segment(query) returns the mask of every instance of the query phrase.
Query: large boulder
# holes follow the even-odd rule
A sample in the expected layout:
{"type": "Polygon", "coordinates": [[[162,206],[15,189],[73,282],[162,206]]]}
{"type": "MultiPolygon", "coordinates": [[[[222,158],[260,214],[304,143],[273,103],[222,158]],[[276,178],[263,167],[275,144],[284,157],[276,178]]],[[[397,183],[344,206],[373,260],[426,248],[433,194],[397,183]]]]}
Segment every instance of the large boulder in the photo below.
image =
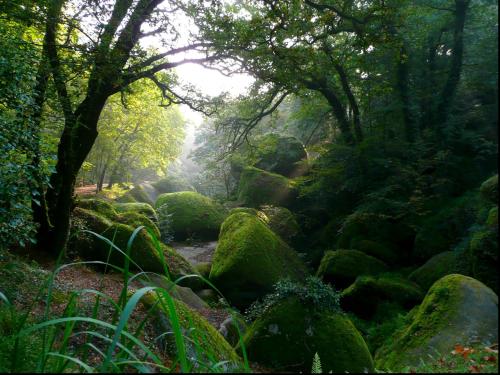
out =
{"type": "Polygon", "coordinates": [[[496,174],[482,183],[480,187],[480,192],[482,197],[487,200],[491,202],[491,203],[498,204],[498,174],[496,174]]]}
{"type": "Polygon", "coordinates": [[[499,280],[498,273],[498,257],[499,253],[498,240],[498,227],[480,226],[472,233],[468,247],[466,256],[466,260],[470,263],[470,275],[487,285],[497,292],[499,280]]]}
{"type": "Polygon", "coordinates": [[[135,212],[143,215],[147,217],[151,220],[156,223],[158,222],[158,218],[155,210],[151,205],[147,203],[135,202],[129,203],[115,203],[113,206],[118,213],[122,213],[135,212]]]}
{"type": "Polygon", "coordinates": [[[266,215],[261,215],[261,217],[266,223],[274,233],[278,234],[284,241],[290,244],[301,234],[301,230],[292,212],[286,208],[282,207],[266,206],[262,206],[261,211],[266,215]]]}
{"type": "MultiPolygon", "coordinates": [[[[82,229],[93,231],[114,243],[121,251],[126,252],[128,242],[135,228],[131,226],[111,221],[98,213],[94,211],[79,208],[75,208],[72,217],[72,234],[68,248],[74,250],[84,259],[93,260],[108,261],[108,255],[112,246],[106,241],[92,234],[83,232],[82,229]]],[[[143,228],[134,239],[131,249],[130,256],[137,266],[143,270],[164,274],[164,262],[172,281],[187,275],[198,274],[190,264],[172,248],[160,243],[155,243],[147,231],[143,228]]],[[[125,256],[113,247],[109,262],[119,267],[123,267],[125,256]]],[[[188,279],[182,284],[190,286],[200,284],[194,279],[188,279]]],[[[133,263],[131,267],[135,268],[133,263]]]]}
{"type": "Polygon", "coordinates": [[[171,216],[171,224],[175,240],[183,240],[190,237],[195,237],[200,239],[209,240],[217,239],[220,227],[226,215],[226,210],[219,204],[207,197],[195,192],[178,192],[159,195],[154,207],[158,209],[162,205],[167,205],[167,211],[171,216]]]}
{"type": "Polygon", "coordinates": [[[241,174],[238,189],[238,201],[245,206],[254,207],[258,207],[262,205],[269,205],[289,207],[297,195],[297,193],[291,180],[283,176],[252,167],[246,167],[241,174]]]}
{"type": "Polygon", "coordinates": [[[421,305],[410,312],[408,325],[394,334],[394,338],[376,352],[376,365],[379,369],[395,371],[400,371],[409,366],[416,366],[429,355],[436,356],[436,352],[444,354],[450,352],[457,343],[465,346],[475,342],[480,342],[486,344],[496,343],[498,339],[498,297],[492,290],[477,280],[469,277],[457,274],[452,274],[444,277],[433,284],[421,305]]]}
{"type": "Polygon", "coordinates": [[[300,162],[308,158],[305,148],[299,140],[293,137],[286,137],[276,134],[268,134],[259,139],[256,151],[256,161],[254,165],[258,168],[275,173],[290,177],[294,177],[303,173],[304,167],[300,165],[300,162]]]}
{"type": "Polygon", "coordinates": [[[456,256],[453,251],[448,251],[436,255],[431,258],[423,265],[411,273],[408,278],[422,287],[426,291],[439,279],[449,274],[455,273],[457,269],[457,261],[456,256]]]}
{"type": "Polygon", "coordinates": [[[419,286],[412,282],[404,278],[393,275],[383,275],[379,276],[359,276],[354,283],[342,292],[341,304],[343,309],[347,311],[351,311],[363,318],[368,319],[372,317],[381,301],[387,301],[396,303],[408,309],[421,302],[424,297],[424,294],[419,286]]]}
{"type": "Polygon", "coordinates": [[[236,213],[229,216],[222,225],[218,244],[213,257],[210,279],[222,292],[226,298],[238,307],[243,306],[248,306],[251,302],[272,290],[272,286],[279,280],[287,277],[297,281],[303,279],[306,273],[305,267],[295,252],[260,220],[256,216],[246,213],[236,213]]]}
{"type": "Polygon", "coordinates": [[[414,239],[414,234],[413,230],[398,220],[390,216],[380,214],[356,212],[347,217],[339,231],[337,243],[337,248],[350,249],[355,249],[366,252],[368,254],[377,257],[385,262],[390,264],[407,261],[408,256],[411,252],[414,239]]]}
{"type": "Polygon", "coordinates": [[[121,197],[117,198],[117,202],[124,203],[129,203],[138,202],[147,203],[151,205],[154,203],[147,191],[142,185],[138,185],[128,191],[121,197]]]}
{"type": "Polygon", "coordinates": [[[75,202],[77,207],[96,212],[110,220],[115,220],[118,215],[116,208],[113,204],[107,201],[102,199],[92,198],[88,198],[84,199],[80,199],[75,202]]]}
{"type": "Polygon", "coordinates": [[[231,346],[222,336],[205,318],[195,311],[191,309],[183,302],[177,299],[172,299],[174,311],[168,307],[167,296],[162,292],[150,292],[140,300],[147,309],[154,309],[153,322],[157,332],[158,336],[162,335],[161,343],[168,356],[175,357],[179,355],[179,351],[174,334],[166,334],[164,333],[174,332],[173,320],[178,321],[184,341],[184,348],[186,357],[193,369],[199,371],[207,370],[199,365],[202,364],[206,365],[210,368],[219,363],[219,369],[225,372],[237,371],[242,369],[242,363],[235,351],[231,346]]]}
{"type": "Polygon", "coordinates": [[[244,343],[249,359],[280,371],[295,371],[309,372],[316,352],[319,355],[323,370],[327,372],[339,373],[350,372],[357,373],[370,372],[374,370],[373,361],[367,346],[361,335],[347,317],[342,313],[330,310],[318,310],[304,303],[296,297],[288,297],[275,305],[268,310],[251,325],[244,336],[244,343]]]}
{"type": "Polygon", "coordinates": [[[160,231],[155,223],[150,219],[144,215],[140,213],[136,212],[128,212],[118,215],[114,221],[124,224],[128,225],[134,228],[134,229],[140,226],[143,226],[149,230],[149,232],[153,234],[158,241],[161,236],[160,231]]]}
{"type": "Polygon", "coordinates": [[[337,288],[344,288],[352,284],[358,276],[365,275],[376,275],[388,270],[387,265],[381,261],[358,250],[350,250],[340,249],[338,250],[325,252],[323,258],[317,271],[317,276],[332,284],[337,288]]]}
{"type": "Polygon", "coordinates": [[[196,191],[196,189],[185,179],[179,176],[175,175],[171,175],[156,182],[152,183],[152,185],[156,190],[160,194],[177,192],[186,191],[196,191]]]}

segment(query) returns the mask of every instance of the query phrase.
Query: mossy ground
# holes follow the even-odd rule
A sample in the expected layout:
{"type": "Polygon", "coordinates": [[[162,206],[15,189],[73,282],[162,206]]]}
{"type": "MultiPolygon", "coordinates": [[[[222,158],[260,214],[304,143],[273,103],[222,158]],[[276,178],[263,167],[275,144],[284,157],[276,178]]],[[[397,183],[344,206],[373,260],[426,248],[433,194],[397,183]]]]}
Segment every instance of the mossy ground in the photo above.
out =
{"type": "Polygon", "coordinates": [[[150,204],[146,203],[136,202],[131,203],[116,203],[113,205],[115,209],[118,213],[123,213],[134,212],[139,213],[147,217],[152,221],[157,222],[158,218],[155,210],[150,204]]]}

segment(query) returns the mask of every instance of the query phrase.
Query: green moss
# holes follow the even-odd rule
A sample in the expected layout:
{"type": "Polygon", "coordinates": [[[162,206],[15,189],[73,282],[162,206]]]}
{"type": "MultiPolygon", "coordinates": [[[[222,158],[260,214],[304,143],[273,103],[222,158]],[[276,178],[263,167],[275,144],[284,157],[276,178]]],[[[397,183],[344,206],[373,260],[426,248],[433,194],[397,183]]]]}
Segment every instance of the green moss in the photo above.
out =
{"type": "Polygon", "coordinates": [[[380,254],[382,260],[391,263],[398,261],[404,262],[408,257],[414,238],[414,233],[412,229],[392,217],[380,214],[356,212],[347,217],[339,231],[337,243],[337,248],[350,249],[359,249],[355,246],[361,245],[371,255],[380,254]]]}
{"type": "Polygon", "coordinates": [[[499,281],[497,264],[498,266],[498,227],[491,228],[483,227],[472,234],[469,246],[470,257],[472,276],[481,281],[496,291],[498,291],[498,283],[499,281]]]}
{"type": "Polygon", "coordinates": [[[280,236],[283,240],[289,244],[291,244],[295,238],[299,235],[301,231],[299,226],[292,212],[287,209],[283,207],[263,206],[260,210],[265,214],[262,218],[273,232],[280,236]]]}
{"type": "Polygon", "coordinates": [[[485,199],[495,204],[499,203],[498,202],[498,174],[496,174],[485,181],[481,184],[480,189],[481,196],[485,199]]]}
{"type": "Polygon", "coordinates": [[[185,179],[179,176],[172,175],[151,184],[157,190],[159,194],[178,192],[185,191],[196,191],[194,187],[185,179]]]}
{"type": "Polygon", "coordinates": [[[343,288],[351,284],[359,275],[375,275],[386,271],[387,267],[383,262],[358,250],[347,250],[342,249],[334,251],[327,251],[322,259],[317,272],[318,276],[331,283],[338,288],[343,288]]]}
{"type": "Polygon", "coordinates": [[[118,214],[113,205],[105,200],[89,198],[90,199],[81,199],[76,202],[77,207],[83,208],[83,209],[95,211],[110,220],[115,220],[118,214]]]}
{"type": "Polygon", "coordinates": [[[247,305],[254,300],[272,290],[272,286],[280,279],[288,277],[295,280],[299,280],[303,278],[306,272],[305,267],[295,252],[255,216],[245,213],[237,213],[229,216],[222,225],[218,244],[214,254],[210,278],[229,300],[238,306],[247,305]]]}
{"type": "Polygon", "coordinates": [[[121,197],[117,199],[117,202],[124,203],[129,203],[136,202],[147,203],[151,205],[153,204],[153,203],[150,197],[145,190],[143,186],[139,185],[133,188],[127,192],[121,197]]]}
{"type": "Polygon", "coordinates": [[[420,306],[410,312],[407,325],[395,334],[391,342],[379,349],[375,356],[377,368],[394,371],[399,371],[408,366],[413,366],[419,363],[421,358],[426,358],[428,354],[436,355],[435,351],[443,353],[453,347],[457,343],[466,345],[473,340],[491,341],[496,343],[498,326],[498,298],[495,293],[478,281],[462,275],[454,274],[443,277],[434,283],[420,306]]]}
{"type": "Polygon", "coordinates": [[[273,307],[251,325],[244,337],[245,346],[250,360],[258,362],[278,371],[310,371],[313,357],[316,352],[320,357],[324,372],[350,372],[359,373],[373,371],[373,361],[365,342],[362,337],[348,318],[341,313],[325,311],[319,312],[312,310],[294,297],[289,297],[273,307]]]}
{"type": "Polygon", "coordinates": [[[154,222],[144,215],[140,213],[128,211],[128,212],[121,214],[116,218],[116,222],[128,225],[134,228],[134,229],[140,226],[143,226],[149,229],[153,234],[157,240],[160,240],[161,235],[159,230],[157,226],[154,222]]]}
{"type": "Polygon", "coordinates": [[[301,142],[293,137],[286,137],[276,134],[267,134],[258,139],[257,149],[254,158],[256,167],[267,171],[280,174],[286,176],[295,176],[300,175],[304,168],[300,163],[302,160],[307,159],[307,154],[301,142]]]}
{"type": "Polygon", "coordinates": [[[266,204],[271,205],[288,207],[293,201],[297,194],[292,181],[283,176],[252,167],[246,167],[241,174],[238,190],[238,199],[243,205],[251,207],[258,207],[266,204]]]}
{"type": "Polygon", "coordinates": [[[421,302],[424,296],[422,290],[415,284],[408,280],[398,276],[389,274],[385,274],[377,277],[371,276],[359,276],[354,283],[342,292],[342,297],[341,302],[343,309],[354,312],[361,317],[366,319],[371,318],[382,301],[387,301],[398,304],[405,308],[409,308],[421,302]]]}
{"type": "MultiPolygon", "coordinates": [[[[241,361],[235,351],[221,335],[206,319],[179,300],[174,300],[175,312],[183,331],[184,341],[186,345],[187,358],[191,361],[195,369],[199,369],[199,365],[196,362],[208,364],[212,366],[221,361],[229,361],[221,367],[227,371],[235,370],[241,367],[241,361]]],[[[172,331],[171,321],[173,316],[167,306],[164,296],[159,297],[154,293],[148,293],[141,301],[148,308],[155,306],[157,312],[155,323],[158,329],[158,334],[172,331]]],[[[174,339],[174,335],[163,335],[163,340],[167,353],[171,356],[175,356],[177,352],[174,339]]]]}
{"type": "Polygon", "coordinates": [[[486,223],[489,226],[494,228],[498,227],[498,206],[495,206],[489,211],[486,223]]]}
{"type": "Polygon", "coordinates": [[[455,254],[451,251],[447,251],[434,256],[419,268],[411,273],[408,278],[422,287],[426,291],[430,288],[432,284],[442,277],[455,272],[457,267],[455,254]]]}
{"type": "Polygon", "coordinates": [[[171,215],[172,225],[172,229],[176,240],[182,240],[193,236],[197,238],[209,240],[217,239],[220,227],[226,215],[226,210],[220,205],[216,203],[209,198],[195,192],[178,192],[174,193],[169,193],[160,195],[155,204],[156,208],[166,204],[171,215]]]}
{"type": "Polygon", "coordinates": [[[154,222],[158,222],[158,218],[156,212],[152,206],[147,203],[136,202],[132,203],[114,203],[114,207],[118,213],[122,213],[133,212],[139,213],[147,217],[154,222]]]}
{"type": "Polygon", "coordinates": [[[238,207],[234,208],[229,211],[229,215],[231,215],[235,213],[242,213],[240,212],[251,214],[257,216],[259,212],[259,211],[253,208],[245,207],[238,207]]]}
{"type": "Polygon", "coordinates": [[[207,262],[203,262],[201,263],[200,263],[195,266],[195,270],[201,275],[205,278],[208,279],[210,274],[211,267],[211,263],[207,262]]]}

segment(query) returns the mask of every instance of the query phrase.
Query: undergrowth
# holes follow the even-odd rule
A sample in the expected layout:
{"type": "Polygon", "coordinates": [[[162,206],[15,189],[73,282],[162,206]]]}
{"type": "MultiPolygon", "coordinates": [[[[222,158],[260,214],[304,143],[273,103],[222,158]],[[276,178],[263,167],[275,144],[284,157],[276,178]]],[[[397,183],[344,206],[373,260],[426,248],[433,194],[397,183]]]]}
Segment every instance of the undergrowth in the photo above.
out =
{"type": "MultiPolygon", "coordinates": [[[[140,269],[129,256],[132,244],[139,231],[147,229],[141,226],[134,231],[124,252],[111,241],[93,232],[88,232],[107,242],[110,251],[119,251],[125,255],[124,268],[100,261],[91,261],[62,264],[62,253],[58,259],[54,271],[30,285],[31,300],[19,310],[12,301],[20,298],[9,290],[0,292],[0,372],[49,372],[53,373],[72,372],[210,372],[234,371],[251,372],[243,349],[243,360],[237,362],[208,360],[216,357],[210,348],[203,348],[193,335],[197,334],[193,326],[189,329],[182,329],[179,316],[169,290],[179,283],[183,278],[198,277],[218,291],[210,282],[198,275],[188,275],[175,280],[169,289],[152,286],[143,287],[136,290],[128,288],[138,278],[150,279],[151,272],[131,273],[131,267],[140,269]],[[52,308],[61,292],[56,289],[55,280],[59,272],[68,267],[74,267],[81,265],[100,265],[121,273],[123,280],[123,286],[117,302],[100,290],[92,289],[75,290],[68,295],[62,314],[53,313],[52,308]],[[164,311],[169,311],[171,332],[164,332],[150,342],[146,340],[145,328],[147,323],[152,320],[155,311],[152,306],[138,322],[130,322],[142,298],[153,293],[164,311]],[[174,336],[175,350],[166,357],[158,351],[160,340],[166,335],[174,336]],[[109,319],[102,319],[101,309],[112,309],[109,319]],[[191,349],[194,345],[196,356],[188,356],[186,348],[188,344],[191,349]],[[90,296],[94,297],[91,307],[83,302],[90,296]],[[44,306],[41,314],[35,312],[37,304],[44,306]]],[[[160,255],[161,244],[148,229],[160,255]]],[[[162,256],[163,272],[168,277],[168,266],[162,256]]],[[[15,277],[22,277],[11,270],[15,277]]]]}

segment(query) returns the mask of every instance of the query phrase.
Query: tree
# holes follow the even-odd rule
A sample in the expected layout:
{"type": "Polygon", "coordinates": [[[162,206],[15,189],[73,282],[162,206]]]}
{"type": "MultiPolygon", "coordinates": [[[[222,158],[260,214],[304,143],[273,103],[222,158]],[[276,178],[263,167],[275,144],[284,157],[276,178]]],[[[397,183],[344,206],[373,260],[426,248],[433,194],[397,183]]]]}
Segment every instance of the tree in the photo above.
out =
{"type": "MultiPolygon", "coordinates": [[[[89,0],[74,2],[55,0],[47,4],[45,35],[43,45],[43,55],[40,61],[40,84],[46,80],[46,62],[48,62],[48,71],[56,89],[61,110],[64,116],[64,126],[59,143],[56,169],[50,178],[50,185],[46,188],[45,201],[35,214],[39,224],[39,239],[41,246],[56,254],[63,249],[66,243],[69,229],[73,190],[77,174],[91,149],[98,135],[97,127],[99,118],[107,100],[110,96],[124,90],[128,85],[145,78],[152,79],[161,89],[165,98],[171,102],[184,102],[201,111],[202,98],[193,97],[189,100],[174,90],[170,82],[163,82],[156,74],[186,63],[205,63],[214,61],[220,57],[216,54],[209,55],[205,43],[199,41],[193,36],[189,36],[185,45],[176,45],[179,35],[175,22],[178,12],[178,1],[166,2],[162,0],[122,0],[97,2],[89,0]],[[162,36],[163,51],[149,52],[140,46],[140,39],[156,35],[162,36]],[[187,51],[203,52],[202,57],[170,61],[168,60],[187,51]],[[84,78],[77,89],[71,84],[74,75],[84,78]]],[[[44,98],[44,88],[40,87],[34,95],[38,98],[44,98]]]]}

